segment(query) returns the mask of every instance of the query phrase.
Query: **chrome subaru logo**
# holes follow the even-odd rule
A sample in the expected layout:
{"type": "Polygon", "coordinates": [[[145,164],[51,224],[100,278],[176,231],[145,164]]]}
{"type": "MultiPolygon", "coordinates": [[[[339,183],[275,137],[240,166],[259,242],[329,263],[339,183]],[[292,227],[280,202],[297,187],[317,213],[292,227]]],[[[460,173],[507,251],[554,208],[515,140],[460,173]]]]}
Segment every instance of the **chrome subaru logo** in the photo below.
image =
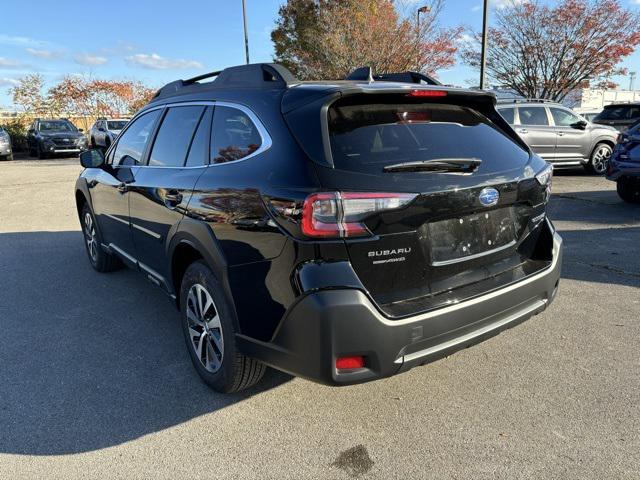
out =
{"type": "Polygon", "coordinates": [[[484,188],[480,193],[478,198],[480,202],[483,206],[488,206],[486,207],[492,206],[497,204],[500,196],[498,191],[494,188],[484,188]]]}

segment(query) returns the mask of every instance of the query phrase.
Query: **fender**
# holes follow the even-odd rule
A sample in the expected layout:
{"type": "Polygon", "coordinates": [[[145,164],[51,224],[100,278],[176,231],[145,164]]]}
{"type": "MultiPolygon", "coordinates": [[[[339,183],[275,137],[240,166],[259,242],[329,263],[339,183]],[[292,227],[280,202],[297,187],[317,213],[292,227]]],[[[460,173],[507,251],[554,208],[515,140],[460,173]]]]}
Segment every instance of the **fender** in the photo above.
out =
{"type": "MultiPolygon", "coordinates": [[[[92,202],[92,199],[86,177],[81,175],[76,181],[75,188],[75,195],[79,192],[83,195],[91,210],[93,212],[94,210],[92,202]]],[[[75,197],[78,216],[80,223],[82,229],[83,226],[81,215],[77,201],[77,197],[75,197]]],[[[101,228],[99,223],[96,218],[95,227],[102,238],[101,228]]]]}

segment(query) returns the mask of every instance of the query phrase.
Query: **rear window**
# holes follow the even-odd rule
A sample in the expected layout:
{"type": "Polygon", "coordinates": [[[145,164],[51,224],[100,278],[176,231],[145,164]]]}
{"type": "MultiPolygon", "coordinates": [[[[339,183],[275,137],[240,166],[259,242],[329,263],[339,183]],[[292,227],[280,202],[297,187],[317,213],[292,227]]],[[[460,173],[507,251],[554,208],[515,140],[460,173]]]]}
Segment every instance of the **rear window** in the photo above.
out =
{"type": "Polygon", "coordinates": [[[381,172],[384,166],[405,162],[452,158],[478,158],[482,160],[497,158],[507,158],[520,159],[528,157],[528,153],[479,112],[464,106],[436,103],[379,103],[367,104],[346,100],[332,105],[328,114],[330,142],[334,165],[336,169],[376,173],[381,172]]]}

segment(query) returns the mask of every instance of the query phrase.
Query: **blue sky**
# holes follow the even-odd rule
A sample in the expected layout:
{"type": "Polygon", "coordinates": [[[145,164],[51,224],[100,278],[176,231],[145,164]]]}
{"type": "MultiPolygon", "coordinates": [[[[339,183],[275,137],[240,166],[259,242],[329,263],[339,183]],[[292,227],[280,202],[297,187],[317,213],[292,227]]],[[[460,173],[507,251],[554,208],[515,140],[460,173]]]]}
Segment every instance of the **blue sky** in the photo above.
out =
{"type": "MultiPolygon", "coordinates": [[[[0,106],[9,107],[11,103],[7,90],[17,78],[29,73],[41,73],[50,85],[68,74],[82,74],[105,79],[137,79],[155,87],[172,80],[244,62],[244,51],[241,0],[186,0],[170,3],[181,7],[168,9],[161,0],[110,0],[106,2],[32,0],[4,2],[0,9],[2,24],[0,31],[0,106]]],[[[273,51],[269,35],[277,16],[278,8],[285,0],[247,0],[251,62],[270,61],[273,51]]],[[[473,29],[481,29],[481,0],[446,0],[441,22],[446,25],[462,24],[473,29]]],[[[478,75],[461,64],[448,70],[439,72],[439,78],[446,83],[463,85],[478,75]]],[[[624,63],[632,70],[640,71],[640,53],[636,53],[624,63]]],[[[640,0],[622,0],[633,9],[640,9],[640,0]]],[[[402,0],[408,5],[421,6],[420,0],[402,0]]],[[[491,0],[495,9],[506,0],[491,0]]]]}

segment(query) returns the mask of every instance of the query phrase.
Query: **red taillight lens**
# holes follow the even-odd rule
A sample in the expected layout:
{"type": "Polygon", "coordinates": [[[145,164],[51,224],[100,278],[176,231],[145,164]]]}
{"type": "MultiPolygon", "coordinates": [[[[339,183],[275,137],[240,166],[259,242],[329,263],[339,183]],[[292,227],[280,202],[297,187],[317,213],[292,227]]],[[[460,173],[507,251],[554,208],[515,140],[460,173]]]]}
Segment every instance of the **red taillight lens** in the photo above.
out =
{"type": "Polygon", "coordinates": [[[371,214],[403,207],[415,198],[416,194],[389,193],[331,192],[311,194],[304,202],[301,226],[303,235],[314,238],[334,238],[366,236],[371,234],[362,221],[371,214]]]}
{"type": "Polygon", "coordinates": [[[364,368],[365,364],[364,356],[347,356],[345,357],[340,357],[336,359],[336,370],[348,370],[364,368]]]}
{"type": "Polygon", "coordinates": [[[413,97],[443,97],[447,96],[447,91],[437,90],[413,90],[412,92],[408,94],[408,96],[413,97]]]}

